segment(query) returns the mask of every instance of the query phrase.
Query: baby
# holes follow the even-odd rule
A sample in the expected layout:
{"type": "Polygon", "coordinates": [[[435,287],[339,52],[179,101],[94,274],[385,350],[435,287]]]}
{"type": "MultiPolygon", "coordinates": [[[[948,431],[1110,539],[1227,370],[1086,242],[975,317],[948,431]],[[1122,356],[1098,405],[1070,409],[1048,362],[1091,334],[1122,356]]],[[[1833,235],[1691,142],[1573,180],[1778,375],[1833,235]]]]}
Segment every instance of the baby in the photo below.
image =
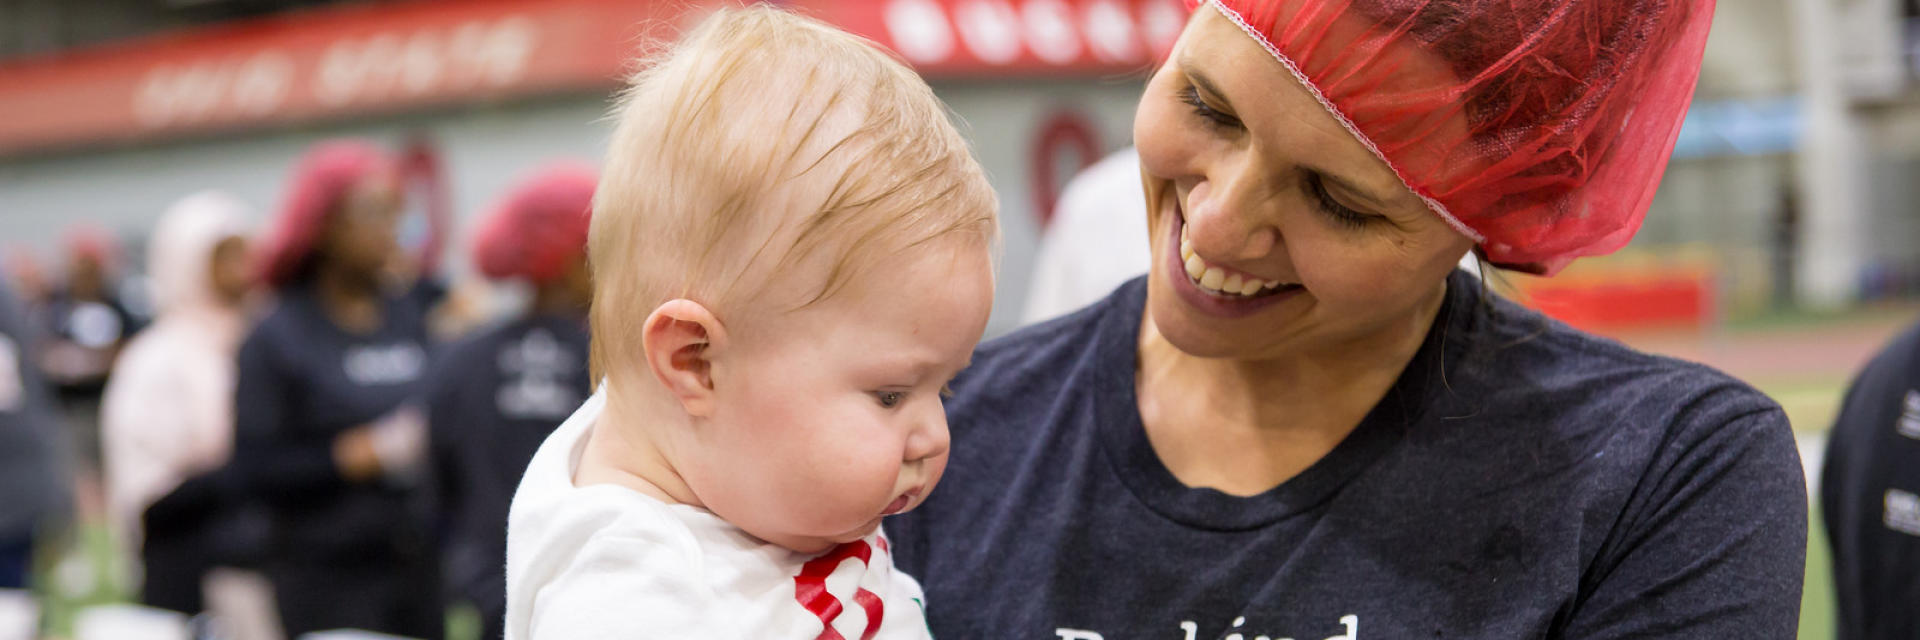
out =
{"type": "Polygon", "coordinates": [[[508,518],[508,640],[629,638],[925,638],[927,634],[919,585],[894,569],[881,518],[915,508],[941,478],[949,440],[940,391],[967,362],[987,323],[992,294],[991,248],[997,239],[996,202],[984,175],[928,86],[903,65],[867,42],[809,19],[764,7],[721,11],[704,20],[634,76],[616,111],[617,126],[595,199],[588,246],[594,281],[591,357],[600,388],[539,449],[522,479],[508,518]]]}

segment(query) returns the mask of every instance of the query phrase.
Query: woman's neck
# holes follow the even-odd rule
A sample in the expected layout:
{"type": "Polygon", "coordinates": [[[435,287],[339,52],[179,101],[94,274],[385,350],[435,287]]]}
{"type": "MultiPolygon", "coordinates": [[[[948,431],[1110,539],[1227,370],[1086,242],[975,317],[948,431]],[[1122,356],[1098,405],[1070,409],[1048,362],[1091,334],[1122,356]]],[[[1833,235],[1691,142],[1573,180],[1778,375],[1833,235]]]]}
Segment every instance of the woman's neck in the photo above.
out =
{"type": "Polygon", "coordinates": [[[1315,463],[1352,432],[1395,383],[1421,346],[1445,296],[1443,287],[1403,322],[1358,339],[1296,350],[1281,357],[1253,360],[1193,357],[1181,351],[1160,334],[1147,313],[1141,323],[1136,389],[1142,421],[1157,453],[1173,473],[1189,486],[1210,486],[1235,495],[1251,495],[1270,489],[1315,463]]]}
{"type": "Polygon", "coordinates": [[[329,319],[341,328],[355,332],[366,332],[378,329],[383,320],[380,285],[377,277],[323,264],[314,273],[314,288],[316,297],[329,319]]]}

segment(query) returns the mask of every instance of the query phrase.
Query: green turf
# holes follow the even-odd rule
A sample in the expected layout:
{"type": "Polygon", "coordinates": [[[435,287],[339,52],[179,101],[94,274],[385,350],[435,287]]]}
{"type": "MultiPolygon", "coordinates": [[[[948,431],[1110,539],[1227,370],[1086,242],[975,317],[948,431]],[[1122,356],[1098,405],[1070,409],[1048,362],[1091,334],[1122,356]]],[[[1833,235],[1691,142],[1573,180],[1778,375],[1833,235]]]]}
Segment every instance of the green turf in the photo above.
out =
{"type": "Polygon", "coordinates": [[[1798,636],[1802,640],[1828,640],[1833,638],[1835,629],[1834,614],[1834,600],[1829,548],[1826,541],[1826,535],[1816,512],[1809,527],[1809,545],[1798,636]]]}
{"type": "MultiPolygon", "coordinates": [[[[71,543],[44,548],[39,559],[34,591],[43,606],[42,630],[47,638],[71,637],[75,615],[84,608],[99,605],[131,602],[134,598],[134,590],[123,560],[114,547],[109,530],[102,525],[82,526],[71,543]]],[[[480,615],[472,606],[461,604],[448,608],[445,640],[477,640],[481,634],[480,615]]]]}

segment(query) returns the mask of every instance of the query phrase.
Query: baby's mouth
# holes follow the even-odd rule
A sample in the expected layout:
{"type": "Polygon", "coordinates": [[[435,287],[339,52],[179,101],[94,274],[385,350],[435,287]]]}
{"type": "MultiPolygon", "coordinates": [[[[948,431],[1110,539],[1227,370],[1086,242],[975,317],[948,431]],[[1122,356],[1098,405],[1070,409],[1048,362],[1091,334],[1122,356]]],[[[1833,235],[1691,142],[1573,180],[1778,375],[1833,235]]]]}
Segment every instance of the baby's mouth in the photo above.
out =
{"type": "Polygon", "coordinates": [[[920,488],[913,488],[897,497],[883,510],[882,515],[885,516],[895,515],[904,511],[913,503],[913,499],[920,493],[920,488]]]}

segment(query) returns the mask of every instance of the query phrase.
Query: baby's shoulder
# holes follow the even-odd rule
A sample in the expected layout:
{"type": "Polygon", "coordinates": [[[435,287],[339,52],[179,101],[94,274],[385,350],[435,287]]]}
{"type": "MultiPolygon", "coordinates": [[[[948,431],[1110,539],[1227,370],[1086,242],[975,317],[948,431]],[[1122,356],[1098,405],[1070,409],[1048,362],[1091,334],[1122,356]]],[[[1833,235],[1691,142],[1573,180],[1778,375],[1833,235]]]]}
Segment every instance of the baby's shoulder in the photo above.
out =
{"type": "Polygon", "coordinates": [[[711,630],[704,609],[713,600],[698,549],[689,532],[662,509],[655,509],[638,500],[622,499],[612,487],[586,487],[570,499],[549,503],[538,516],[545,526],[537,528],[523,556],[509,568],[517,570],[510,598],[524,598],[534,637],[600,638],[617,636],[616,630],[630,630],[634,620],[646,620],[649,629],[666,637],[693,637],[711,630]]]}

